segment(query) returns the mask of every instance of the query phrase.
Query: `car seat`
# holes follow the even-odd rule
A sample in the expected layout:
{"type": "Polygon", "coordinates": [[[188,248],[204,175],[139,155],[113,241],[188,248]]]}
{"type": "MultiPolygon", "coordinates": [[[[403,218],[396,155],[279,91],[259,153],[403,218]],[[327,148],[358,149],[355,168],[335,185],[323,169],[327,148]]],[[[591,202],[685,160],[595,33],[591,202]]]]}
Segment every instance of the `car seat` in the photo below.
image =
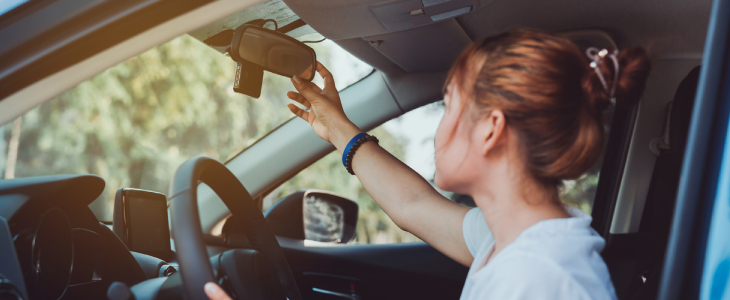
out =
{"type": "Polygon", "coordinates": [[[700,70],[699,66],[691,70],[678,87],[673,100],[668,107],[668,125],[669,145],[657,148],[659,155],[656,161],[638,232],[626,234],[610,234],[606,247],[602,254],[607,264],[619,300],[633,300],[656,299],[662,272],[666,248],[674,211],[679,180],[699,76],[700,70]]]}

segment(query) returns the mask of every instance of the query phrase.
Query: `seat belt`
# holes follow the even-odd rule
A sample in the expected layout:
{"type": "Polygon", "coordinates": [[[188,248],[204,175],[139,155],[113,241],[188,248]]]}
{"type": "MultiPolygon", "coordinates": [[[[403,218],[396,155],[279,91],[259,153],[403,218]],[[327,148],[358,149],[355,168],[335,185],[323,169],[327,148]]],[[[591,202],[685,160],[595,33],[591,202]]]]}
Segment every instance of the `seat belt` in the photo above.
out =
{"type": "Polygon", "coordinates": [[[700,70],[700,65],[690,71],[680,84],[671,105],[669,128],[668,133],[669,148],[661,152],[655,167],[654,176],[658,176],[656,183],[652,178],[652,182],[645,206],[645,214],[647,210],[647,206],[651,205],[652,218],[645,224],[642,217],[642,225],[647,224],[648,228],[651,233],[653,242],[650,265],[647,274],[646,281],[633,299],[656,299],[663,269],[666,248],[671,228],[680,176],[687,139],[687,135],[692,113],[700,70]]]}
{"type": "Polygon", "coordinates": [[[632,299],[636,300],[651,299],[655,299],[658,291],[658,285],[661,279],[667,241],[670,229],[677,189],[677,185],[679,177],[679,173],[676,167],[672,162],[671,150],[663,150],[656,162],[654,173],[645,205],[640,231],[649,231],[652,238],[652,243],[651,250],[647,249],[649,261],[643,274],[636,274],[646,280],[640,287],[635,295],[632,299]]]}

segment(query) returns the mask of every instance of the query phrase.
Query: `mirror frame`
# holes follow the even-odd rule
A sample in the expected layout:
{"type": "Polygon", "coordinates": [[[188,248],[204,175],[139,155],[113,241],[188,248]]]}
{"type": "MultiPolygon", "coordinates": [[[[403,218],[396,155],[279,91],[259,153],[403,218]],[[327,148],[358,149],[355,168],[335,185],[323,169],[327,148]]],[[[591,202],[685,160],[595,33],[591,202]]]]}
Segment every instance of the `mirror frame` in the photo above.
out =
{"type": "Polygon", "coordinates": [[[290,78],[291,76],[270,69],[264,66],[259,65],[244,59],[239,54],[239,50],[240,40],[246,29],[254,28],[282,38],[300,46],[306,49],[311,53],[315,67],[310,78],[300,78],[306,81],[311,81],[315,78],[317,60],[316,53],[313,49],[300,41],[293,38],[283,33],[258,26],[249,24],[240,25],[235,31],[231,43],[231,49],[229,53],[232,59],[237,62],[242,62],[244,61],[258,66],[264,70],[275,74],[290,78]]]}
{"type": "Polygon", "coordinates": [[[328,200],[341,206],[345,212],[344,220],[345,222],[345,230],[340,244],[345,244],[354,239],[357,233],[357,224],[359,217],[359,207],[356,202],[331,192],[323,190],[311,189],[303,189],[286,196],[281,199],[268,209],[264,215],[271,229],[275,235],[299,240],[306,240],[304,225],[304,204],[306,196],[311,193],[318,193],[327,195],[328,200]]]}
{"type": "MultiPolygon", "coordinates": [[[[346,243],[352,240],[356,235],[357,227],[357,222],[359,218],[359,206],[354,201],[332,192],[324,190],[309,189],[304,192],[302,199],[302,219],[304,219],[304,213],[305,213],[304,206],[307,197],[312,193],[327,195],[326,201],[334,203],[340,206],[344,213],[343,221],[344,223],[343,235],[340,243],[346,243]],[[355,220],[354,224],[347,224],[350,220],[355,220]]],[[[304,227],[304,221],[302,223],[304,227]]],[[[305,234],[305,240],[306,238],[306,232],[305,234]]]]}

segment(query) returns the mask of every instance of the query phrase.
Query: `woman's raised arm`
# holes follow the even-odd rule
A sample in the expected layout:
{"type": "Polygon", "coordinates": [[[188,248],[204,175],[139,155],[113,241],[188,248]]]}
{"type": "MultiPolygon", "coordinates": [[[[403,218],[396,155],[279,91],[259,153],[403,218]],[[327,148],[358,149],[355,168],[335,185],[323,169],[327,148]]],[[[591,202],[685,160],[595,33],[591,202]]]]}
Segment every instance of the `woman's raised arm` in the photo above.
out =
{"type": "MultiPolygon", "coordinates": [[[[421,176],[375,143],[369,142],[359,147],[352,163],[353,170],[365,188],[375,201],[400,228],[412,233],[443,253],[461,264],[469,266],[473,260],[464,240],[462,229],[464,216],[469,209],[443,197],[421,176]]],[[[346,117],[331,73],[321,64],[317,62],[317,71],[324,79],[325,85],[323,89],[310,82],[305,82],[295,77],[291,79],[298,92],[289,92],[287,96],[305,106],[309,111],[304,110],[292,104],[287,105],[292,112],[309,123],[319,137],[331,143],[342,153],[350,139],[362,131],[346,117]]]]}

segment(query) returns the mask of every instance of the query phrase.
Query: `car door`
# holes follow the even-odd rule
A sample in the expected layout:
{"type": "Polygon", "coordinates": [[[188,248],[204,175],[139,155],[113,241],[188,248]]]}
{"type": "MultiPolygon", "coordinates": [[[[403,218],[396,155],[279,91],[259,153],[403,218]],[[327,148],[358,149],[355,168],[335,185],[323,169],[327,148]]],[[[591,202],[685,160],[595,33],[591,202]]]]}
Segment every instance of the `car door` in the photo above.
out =
{"type": "Polygon", "coordinates": [[[695,107],[693,113],[681,176],[675,211],[658,299],[729,299],[730,294],[727,290],[730,258],[730,239],[727,234],[730,223],[728,217],[728,186],[730,186],[730,167],[728,163],[730,152],[728,123],[730,112],[730,47],[728,40],[730,29],[730,1],[714,1],[703,57],[703,67],[700,75],[695,107]]]}
{"type": "Polygon", "coordinates": [[[458,299],[468,270],[423,242],[381,245],[348,245],[340,247],[308,247],[304,241],[279,239],[280,243],[299,285],[300,290],[305,299],[341,299],[345,295],[349,295],[351,299],[458,299]]]}

